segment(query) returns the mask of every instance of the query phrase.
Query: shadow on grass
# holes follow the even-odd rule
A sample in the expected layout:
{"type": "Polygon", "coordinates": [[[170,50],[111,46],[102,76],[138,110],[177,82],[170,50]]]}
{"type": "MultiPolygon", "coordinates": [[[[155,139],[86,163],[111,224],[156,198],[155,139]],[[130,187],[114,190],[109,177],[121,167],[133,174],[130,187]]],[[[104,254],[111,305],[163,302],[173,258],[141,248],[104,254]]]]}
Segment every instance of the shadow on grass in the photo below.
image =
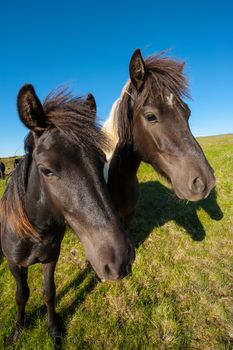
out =
{"type": "MultiPolygon", "coordinates": [[[[77,306],[83,301],[84,301],[86,294],[92,290],[98,282],[98,278],[94,276],[93,269],[89,266],[84,269],[84,270],[77,274],[77,276],[67,285],[62,288],[60,292],[56,294],[56,305],[64,296],[72,289],[77,289],[77,292],[78,296],[76,302],[76,306],[77,306]],[[87,277],[88,282],[85,284],[85,288],[82,288],[82,291],[78,290],[80,285],[87,277]],[[94,280],[96,280],[95,282],[94,284],[94,280]]],[[[27,325],[28,325],[32,324],[39,316],[41,318],[47,314],[47,310],[45,305],[41,305],[40,307],[36,308],[31,312],[27,313],[27,325]]],[[[67,315],[66,308],[61,311],[61,315],[67,315]]],[[[73,310],[73,304],[71,304],[68,306],[71,312],[73,310]]],[[[41,293],[41,297],[43,301],[43,293],[41,293]]],[[[72,315],[71,313],[69,314],[72,315]]]]}
{"type": "MultiPolygon", "coordinates": [[[[173,219],[179,226],[184,228],[194,241],[202,241],[205,237],[205,230],[197,215],[197,210],[200,208],[207,212],[211,219],[216,220],[222,220],[223,214],[217,202],[217,195],[214,189],[207,199],[197,202],[188,202],[182,201],[177,198],[172,191],[167,188],[157,181],[155,182],[140,183],[140,198],[139,205],[131,232],[131,239],[136,246],[142,244],[154,228],[161,226],[173,219]]],[[[72,289],[75,289],[75,295],[73,300],[60,310],[61,322],[63,326],[63,337],[66,337],[66,325],[75,313],[78,307],[82,304],[89,293],[94,290],[98,283],[98,279],[89,266],[81,272],[67,285],[62,288],[57,295],[57,302],[61,301],[72,289]]],[[[47,313],[45,305],[41,305],[40,307],[36,308],[31,312],[27,313],[26,323],[26,327],[32,327],[38,318],[44,318],[47,313]]],[[[59,349],[64,348],[61,342],[59,349]]],[[[0,251],[0,262],[2,258],[2,254],[0,251]]]]}
{"type": "MultiPolygon", "coordinates": [[[[73,316],[77,308],[84,302],[87,295],[95,288],[99,281],[98,277],[94,273],[90,265],[88,265],[85,269],[76,276],[69,284],[65,286],[57,293],[56,300],[56,304],[64,298],[71,290],[71,289],[75,289],[75,294],[74,299],[71,303],[64,307],[62,309],[59,314],[61,321],[63,339],[66,335],[66,329],[65,325],[69,319],[73,316]]],[[[25,327],[28,328],[33,326],[38,319],[42,319],[46,316],[47,318],[47,311],[46,306],[42,304],[40,307],[36,308],[32,311],[26,313],[26,320],[25,327]]],[[[56,349],[63,349],[63,345],[61,341],[61,343],[55,346],[56,349]]]]}
{"type": "Polygon", "coordinates": [[[63,307],[60,313],[63,322],[65,323],[75,312],[76,308],[85,301],[86,296],[95,288],[99,281],[97,275],[93,272],[92,268],[89,264],[88,267],[72,281],[58,293],[57,298],[57,302],[59,302],[64,296],[64,295],[70,291],[70,289],[77,289],[74,300],[68,305],[65,307],[63,307]],[[82,282],[83,286],[80,286],[82,282]]]}
{"type": "Polygon", "coordinates": [[[216,190],[213,190],[206,200],[195,202],[187,202],[178,199],[172,191],[157,181],[153,182],[140,183],[140,195],[139,204],[131,232],[131,238],[134,244],[138,247],[146,239],[154,228],[161,226],[173,219],[179,226],[184,228],[194,241],[202,241],[205,237],[205,231],[203,226],[197,215],[197,211],[200,207],[207,212],[211,219],[216,220],[222,220],[223,214],[217,202],[217,195],[216,190]]]}

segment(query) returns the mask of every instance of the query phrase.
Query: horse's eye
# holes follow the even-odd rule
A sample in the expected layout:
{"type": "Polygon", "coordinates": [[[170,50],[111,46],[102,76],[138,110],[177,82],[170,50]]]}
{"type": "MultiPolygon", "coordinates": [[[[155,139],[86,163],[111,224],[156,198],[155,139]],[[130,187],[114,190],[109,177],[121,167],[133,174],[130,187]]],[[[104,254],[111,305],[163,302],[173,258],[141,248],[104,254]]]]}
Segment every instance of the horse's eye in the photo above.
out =
{"type": "Polygon", "coordinates": [[[150,122],[154,122],[154,123],[158,122],[158,121],[157,117],[153,114],[149,114],[145,115],[146,120],[150,122]]]}
{"type": "Polygon", "coordinates": [[[48,176],[52,176],[55,174],[47,168],[43,167],[40,167],[40,171],[41,171],[43,175],[48,176]]]}

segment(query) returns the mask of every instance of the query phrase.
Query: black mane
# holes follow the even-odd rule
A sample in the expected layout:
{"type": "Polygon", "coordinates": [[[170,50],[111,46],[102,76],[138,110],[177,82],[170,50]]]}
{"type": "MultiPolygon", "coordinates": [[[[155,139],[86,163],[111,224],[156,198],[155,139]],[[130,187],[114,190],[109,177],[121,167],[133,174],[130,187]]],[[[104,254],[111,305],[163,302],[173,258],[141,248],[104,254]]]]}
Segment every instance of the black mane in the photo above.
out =
{"type": "MultiPolygon", "coordinates": [[[[71,95],[67,90],[67,88],[60,88],[51,92],[45,99],[43,104],[43,108],[49,127],[54,127],[61,131],[68,140],[81,147],[90,147],[95,148],[100,151],[107,147],[107,138],[101,131],[99,126],[95,123],[95,112],[88,107],[85,99],[80,97],[78,98],[71,95]]],[[[25,150],[31,153],[34,147],[33,137],[30,131],[25,140],[25,150]]]]}

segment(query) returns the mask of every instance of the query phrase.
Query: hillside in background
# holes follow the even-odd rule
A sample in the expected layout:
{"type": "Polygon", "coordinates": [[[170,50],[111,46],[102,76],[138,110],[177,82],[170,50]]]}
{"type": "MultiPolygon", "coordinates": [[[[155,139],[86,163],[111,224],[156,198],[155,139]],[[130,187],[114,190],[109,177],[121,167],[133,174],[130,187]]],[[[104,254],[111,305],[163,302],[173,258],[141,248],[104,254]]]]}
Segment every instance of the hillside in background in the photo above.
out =
{"type": "MultiPolygon", "coordinates": [[[[133,268],[132,275],[117,283],[100,282],[87,263],[83,248],[71,230],[67,230],[62,246],[61,254],[56,271],[57,299],[57,309],[64,325],[63,349],[130,350],[193,349],[210,350],[233,349],[233,134],[198,138],[211,165],[214,169],[217,182],[216,188],[207,199],[194,203],[179,200],[149,165],[142,164],[138,173],[140,184],[140,202],[130,236],[136,247],[136,258],[133,268]]],[[[47,332],[47,317],[42,297],[42,278],[41,267],[38,263],[29,269],[29,284],[32,293],[27,306],[26,327],[16,347],[12,345],[11,338],[14,328],[14,322],[16,310],[14,293],[15,283],[9,271],[5,258],[0,255],[0,349],[53,349],[53,344],[47,332]]],[[[2,194],[6,183],[0,179],[0,194],[2,194]]],[[[9,158],[7,164],[9,172],[13,158],[9,158]]]]}
{"type": "Polygon", "coordinates": [[[5,174],[9,174],[13,169],[14,165],[14,160],[18,158],[21,158],[21,156],[11,156],[13,157],[1,158],[0,156],[0,161],[1,161],[5,164],[6,168],[5,172],[7,173],[5,174]]]}

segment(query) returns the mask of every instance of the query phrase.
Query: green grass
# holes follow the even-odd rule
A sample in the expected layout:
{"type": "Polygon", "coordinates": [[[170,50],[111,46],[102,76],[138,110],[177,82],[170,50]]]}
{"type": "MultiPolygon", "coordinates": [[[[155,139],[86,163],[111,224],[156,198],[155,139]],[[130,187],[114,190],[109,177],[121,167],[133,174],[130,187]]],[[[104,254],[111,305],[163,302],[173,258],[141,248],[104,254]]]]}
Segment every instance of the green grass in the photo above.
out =
{"type": "MultiPolygon", "coordinates": [[[[61,316],[64,326],[63,349],[123,350],[148,349],[193,349],[210,350],[233,349],[233,134],[198,139],[215,171],[217,182],[216,190],[206,200],[196,203],[188,203],[178,200],[165,184],[154,172],[150,166],[143,163],[139,170],[140,190],[140,203],[135,221],[130,234],[137,248],[132,275],[117,283],[99,282],[94,272],[90,270],[85,259],[84,250],[72,232],[68,231],[63,242],[61,254],[56,271],[57,297],[57,309],[61,316]]],[[[32,266],[29,271],[29,284],[32,292],[27,307],[26,327],[19,342],[14,347],[11,342],[16,310],[14,298],[15,283],[3,258],[0,267],[0,349],[53,349],[53,344],[47,332],[47,317],[42,298],[42,278],[40,265],[32,266]]],[[[0,180],[1,192],[4,188],[4,182],[0,180]]]]}
{"type": "Polygon", "coordinates": [[[0,158],[0,161],[3,161],[6,167],[5,172],[7,174],[13,169],[14,161],[17,158],[21,158],[21,156],[11,156],[13,157],[4,158],[0,158]]]}

